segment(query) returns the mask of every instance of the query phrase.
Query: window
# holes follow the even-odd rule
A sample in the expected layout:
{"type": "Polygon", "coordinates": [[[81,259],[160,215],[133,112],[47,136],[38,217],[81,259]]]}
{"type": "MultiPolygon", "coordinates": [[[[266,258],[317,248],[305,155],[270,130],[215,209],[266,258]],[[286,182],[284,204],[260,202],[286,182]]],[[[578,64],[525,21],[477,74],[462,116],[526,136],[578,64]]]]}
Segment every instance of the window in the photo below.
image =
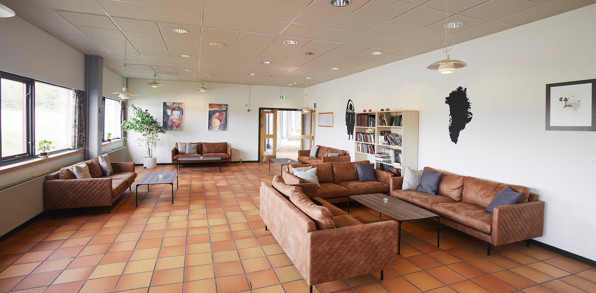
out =
{"type": "Polygon", "coordinates": [[[122,120],[122,106],[123,102],[107,98],[104,98],[104,141],[108,141],[108,133],[112,134],[111,135],[110,139],[122,138],[122,126],[121,128],[122,120]]]}
{"type": "Polygon", "coordinates": [[[28,97],[31,93],[30,80],[7,74],[2,74],[0,79],[1,125],[1,147],[2,161],[29,156],[32,151],[28,143],[30,139],[28,107],[28,97]]]}
{"type": "MultiPolygon", "coordinates": [[[[71,149],[71,141],[73,125],[73,107],[72,102],[74,93],[73,90],[44,83],[39,82],[35,82],[35,141],[47,140],[52,142],[51,151],[71,149]]],[[[39,154],[39,151],[36,144],[36,154],[39,154]]]]}

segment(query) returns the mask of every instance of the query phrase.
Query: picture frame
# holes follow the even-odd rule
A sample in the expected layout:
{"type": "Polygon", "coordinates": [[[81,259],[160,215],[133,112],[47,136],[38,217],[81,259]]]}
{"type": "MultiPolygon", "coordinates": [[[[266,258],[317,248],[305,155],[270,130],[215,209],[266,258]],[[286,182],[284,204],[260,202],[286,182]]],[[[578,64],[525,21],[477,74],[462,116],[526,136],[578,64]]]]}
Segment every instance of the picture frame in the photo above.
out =
{"type": "Polygon", "coordinates": [[[323,112],[318,114],[318,126],[321,127],[333,127],[334,116],[333,112],[323,112]]]}
{"type": "Polygon", "coordinates": [[[228,104],[214,104],[210,103],[208,111],[208,131],[228,131],[228,104]]]}
{"type": "Polygon", "coordinates": [[[163,102],[163,108],[162,123],[164,130],[171,131],[184,131],[184,103],[178,102],[163,102]]]}
{"type": "Polygon", "coordinates": [[[546,84],[546,106],[545,129],[550,130],[577,131],[596,131],[596,79],[584,80],[550,84],[546,84]]]}

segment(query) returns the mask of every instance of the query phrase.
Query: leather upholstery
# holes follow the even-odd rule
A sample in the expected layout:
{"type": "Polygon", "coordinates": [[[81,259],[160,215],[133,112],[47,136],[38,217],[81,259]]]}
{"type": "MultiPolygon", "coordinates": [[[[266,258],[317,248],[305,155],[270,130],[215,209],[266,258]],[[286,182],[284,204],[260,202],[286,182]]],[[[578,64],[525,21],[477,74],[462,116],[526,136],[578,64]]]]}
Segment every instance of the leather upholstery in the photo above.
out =
{"type": "Polygon", "coordinates": [[[350,181],[359,180],[358,174],[354,163],[349,163],[341,162],[339,163],[334,163],[333,165],[334,183],[338,183],[344,181],[350,181]]]}
{"type": "MultiPolygon", "coordinates": [[[[227,146],[227,142],[212,143],[202,142],[192,142],[192,144],[197,144],[197,154],[179,154],[177,147],[177,142],[171,152],[172,163],[177,163],[179,158],[184,157],[220,157],[222,162],[230,162],[232,158],[232,149],[227,146]]],[[[207,162],[212,163],[212,161],[204,161],[207,162]]]]}
{"type": "MultiPolygon", "coordinates": [[[[501,190],[507,186],[507,185],[487,180],[480,179],[468,176],[464,179],[463,202],[467,202],[475,204],[482,207],[487,208],[492,200],[501,190]]],[[[523,193],[518,202],[519,203],[527,202],[529,197],[529,189],[526,187],[515,185],[508,185],[514,192],[519,192],[523,193]]]]}
{"type": "Polygon", "coordinates": [[[521,203],[495,207],[493,211],[493,230],[491,242],[495,245],[499,245],[506,244],[536,237],[543,236],[544,214],[544,207],[545,203],[541,201],[531,201],[533,202],[521,203]]]}
{"type": "Polygon", "coordinates": [[[485,233],[490,234],[491,230],[493,214],[487,211],[483,208],[474,204],[462,202],[457,202],[453,203],[440,203],[434,204],[431,210],[441,216],[458,222],[485,233]]]}
{"type": "Polygon", "coordinates": [[[336,184],[340,186],[346,188],[350,191],[350,195],[355,195],[373,193],[389,193],[390,185],[386,183],[377,181],[368,181],[364,182],[354,181],[343,181],[336,184]]]}
{"type": "Polygon", "coordinates": [[[120,195],[124,192],[127,187],[127,183],[126,180],[112,179],[112,196],[115,197],[120,195]]]}
{"type": "Polygon", "coordinates": [[[462,201],[462,196],[464,184],[464,180],[465,176],[458,175],[447,172],[434,169],[429,167],[425,167],[424,170],[430,171],[436,173],[443,173],[439,185],[437,194],[443,195],[451,198],[456,201],[462,201]]]}
{"type": "Polygon", "coordinates": [[[336,227],[346,227],[353,226],[362,225],[362,223],[352,217],[348,215],[339,215],[333,217],[336,227]]]}
{"type": "MultiPolygon", "coordinates": [[[[328,208],[331,213],[333,217],[343,215],[347,215],[347,213],[346,212],[331,204],[325,200],[319,197],[315,198],[314,199],[320,202],[323,206],[328,208]]],[[[336,226],[338,226],[337,224],[336,222],[336,226]]]]}
{"type": "Polygon", "coordinates": [[[317,154],[316,156],[317,158],[321,158],[325,157],[327,153],[328,147],[322,146],[318,146],[317,154]]]}
{"type": "Polygon", "coordinates": [[[128,186],[132,185],[137,175],[135,172],[122,172],[120,173],[116,173],[112,175],[108,176],[108,178],[112,178],[114,180],[122,180],[126,181],[128,186]]]}
{"type": "Polygon", "coordinates": [[[87,166],[89,169],[90,174],[92,178],[98,178],[103,176],[104,175],[100,165],[99,162],[98,158],[96,158],[86,161],[87,166]]]}
{"type": "Polygon", "coordinates": [[[219,157],[223,160],[221,161],[229,160],[230,158],[230,156],[226,153],[205,153],[204,152],[203,157],[219,157]]]}
{"type": "Polygon", "coordinates": [[[323,206],[319,206],[315,204],[298,189],[296,188],[291,191],[290,196],[290,201],[297,207],[305,214],[314,221],[316,225],[319,230],[331,229],[335,229],[335,224],[331,213],[328,208],[323,206]]]}
{"type": "Polygon", "coordinates": [[[288,185],[285,183],[283,179],[280,175],[276,175],[272,180],[272,186],[279,192],[283,195],[287,197],[290,197],[291,192],[299,187],[288,185]]]}
{"type": "Polygon", "coordinates": [[[305,167],[312,166],[313,168],[317,168],[317,177],[319,181],[319,183],[328,183],[333,182],[333,168],[331,163],[316,163],[314,164],[293,164],[289,165],[290,170],[293,174],[293,168],[305,167]]]}
{"type": "Polygon", "coordinates": [[[211,142],[203,142],[202,145],[202,152],[203,154],[210,153],[226,153],[227,151],[227,142],[209,143],[211,142]]]}
{"type": "Polygon", "coordinates": [[[316,157],[310,157],[310,150],[298,150],[298,161],[305,164],[312,164],[330,162],[350,162],[351,159],[348,151],[322,146],[318,146],[317,155],[316,157]],[[333,157],[326,157],[330,153],[339,153],[339,156],[333,157]]]}
{"type": "Polygon", "coordinates": [[[65,168],[67,167],[63,168],[59,171],[59,179],[68,180],[72,179],[76,179],[75,175],[74,174],[70,168],[65,168]]]}
{"type": "Polygon", "coordinates": [[[203,156],[202,154],[176,154],[178,155],[174,155],[173,158],[176,162],[179,158],[186,157],[192,157],[199,158],[203,156]]]}
{"type": "Polygon", "coordinates": [[[414,190],[395,190],[390,193],[391,196],[405,201],[413,204],[417,206],[434,212],[432,206],[437,203],[455,203],[455,201],[449,197],[438,195],[434,196],[426,193],[414,190]]]}
{"type": "Polygon", "coordinates": [[[340,197],[347,197],[351,195],[351,194],[350,190],[342,186],[332,183],[320,183],[321,187],[317,191],[316,196],[324,199],[340,197]]]}

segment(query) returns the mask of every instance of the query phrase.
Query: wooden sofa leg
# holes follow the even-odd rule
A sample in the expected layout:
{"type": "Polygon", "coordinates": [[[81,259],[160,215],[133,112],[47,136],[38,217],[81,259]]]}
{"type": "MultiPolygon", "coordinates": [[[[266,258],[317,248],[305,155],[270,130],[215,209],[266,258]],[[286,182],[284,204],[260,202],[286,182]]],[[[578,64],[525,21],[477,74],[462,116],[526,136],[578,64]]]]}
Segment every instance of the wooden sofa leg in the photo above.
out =
{"type": "Polygon", "coordinates": [[[489,241],[487,251],[487,255],[489,255],[490,257],[491,249],[491,245],[489,241]]]}

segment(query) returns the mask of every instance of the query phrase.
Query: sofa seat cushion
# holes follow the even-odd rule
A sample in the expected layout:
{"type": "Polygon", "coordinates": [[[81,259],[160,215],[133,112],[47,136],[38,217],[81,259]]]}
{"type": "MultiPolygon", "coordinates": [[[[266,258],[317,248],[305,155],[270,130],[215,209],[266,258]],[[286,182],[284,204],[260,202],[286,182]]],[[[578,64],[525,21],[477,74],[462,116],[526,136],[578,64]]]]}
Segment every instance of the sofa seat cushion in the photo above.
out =
{"type": "Polygon", "coordinates": [[[321,203],[323,206],[328,208],[331,212],[334,217],[336,216],[347,215],[347,213],[339,208],[330,203],[319,197],[317,197],[313,199],[321,203]]]}
{"type": "Polygon", "coordinates": [[[127,183],[126,180],[114,179],[112,179],[112,197],[118,196],[122,194],[126,188],[127,187],[127,183]]]}
{"type": "Polygon", "coordinates": [[[335,225],[340,228],[342,227],[346,227],[353,226],[362,225],[362,223],[352,217],[348,215],[340,215],[338,216],[334,216],[333,218],[335,222],[335,225]]]}
{"type": "Polygon", "coordinates": [[[492,225],[493,215],[484,208],[471,203],[461,202],[455,203],[438,203],[433,205],[433,211],[441,216],[457,222],[485,233],[490,234],[492,229],[492,225]]]}
{"type": "Polygon", "coordinates": [[[178,160],[179,158],[186,157],[201,157],[204,155],[198,154],[178,154],[173,157],[174,160],[178,160]]]}
{"type": "Polygon", "coordinates": [[[201,156],[206,157],[219,157],[223,160],[231,159],[230,158],[230,156],[226,153],[205,153],[201,156]]]}
{"type": "Polygon", "coordinates": [[[132,185],[134,181],[137,176],[137,173],[135,172],[123,172],[119,173],[116,173],[106,177],[111,178],[113,179],[111,180],[125,180],[128,185],[132,185]]]}
{"type": "Polygon", "coordinates": [[[205,153],[226,153],[227,151],[227,142],[211,143],[203,142],[202,145],[202,152],[205,153]]]}
{"type": "Polygon", "coordinates": [[[315,157],[311,157],[303,156],[298,158],[298,161],[305,164],[311,164],[322,163],[322,159],[317,158],[315,157]]]}
{"type": "Polygon", "coordinates": [[[439,203],[453,203],[457,202],[448,197],[439,195],[434,196],[423,192],[412,190],[395,190],[390,193],[392,197],[400,199],[420,207],[428,210],[433,211],[432,205],[439,203]]]}
{"type": "Polygon", "coordinates": [[[387,193],[390,189],[390,185],[386,183],[377,181],[368,181],[364,182],[354,181],[343,181],[336,184],[340,186],[346,188],[350,191],[350,195],[355,195],[373,193],[387,193]]]}
{"type": "Polygon", "coordinates": [[[333,183],[320,183],[321,187],[317,191],[317,197],[323,198],[324,199],[333,198],[337,198],[346,197],[350,196],[350,190],[346,188],[333,183]]]}

